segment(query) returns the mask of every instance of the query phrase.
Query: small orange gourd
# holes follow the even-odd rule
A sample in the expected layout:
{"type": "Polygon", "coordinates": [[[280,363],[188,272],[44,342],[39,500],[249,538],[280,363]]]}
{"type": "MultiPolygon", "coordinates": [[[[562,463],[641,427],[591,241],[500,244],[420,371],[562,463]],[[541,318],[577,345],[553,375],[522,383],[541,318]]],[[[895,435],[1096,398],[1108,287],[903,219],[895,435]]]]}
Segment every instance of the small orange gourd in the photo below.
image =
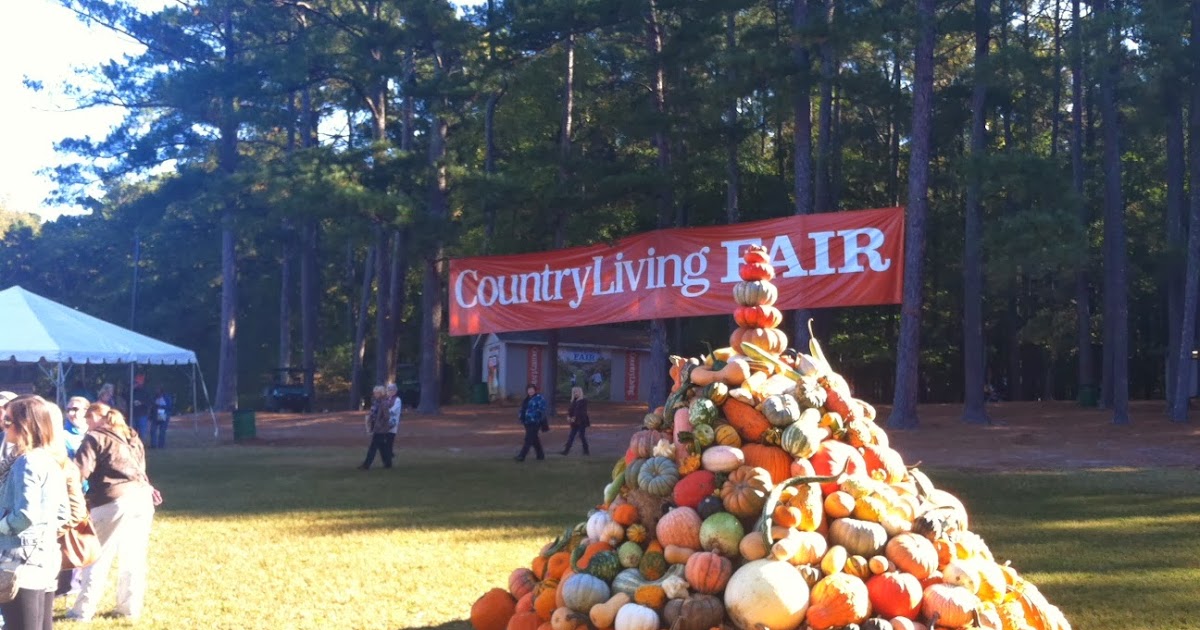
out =
{"type": "Polygon", "coordinates": [[[729,424],[738,432],[744,443],[753,442],[761,442],[764,435],[771,430],[772,426],[762,413],[758,411],[752,406],[730,396],[722,406],[722,410],[729,424]]]}

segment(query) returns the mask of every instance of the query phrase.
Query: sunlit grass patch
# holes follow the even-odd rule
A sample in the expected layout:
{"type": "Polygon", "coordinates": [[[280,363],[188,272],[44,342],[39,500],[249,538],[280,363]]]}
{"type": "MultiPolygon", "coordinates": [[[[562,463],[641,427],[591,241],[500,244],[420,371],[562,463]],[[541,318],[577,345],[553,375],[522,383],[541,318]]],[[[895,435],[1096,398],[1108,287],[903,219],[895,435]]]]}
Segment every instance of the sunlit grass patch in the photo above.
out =
{"type": "MultiPolygon", "coordinates": [[[[150,473],[166,497],[153,532],[148,607],[139,628],[435,628],[467,630],[466,615],[473,600],[491,586],[504,586],[513,567],[526,566],[543,545],[599,502],[613,462],[603,458],[558,458],[514,464],[508,457],[402,451],[395,470],[356,471],[362,453],[359,449],[223,447],[154,453],[150,473]]],[[[1189,470],[1127,470],[988,473],[928,470],[934,483],[960,496],[970,512],[973,530],[982,535],[998,558],[1010,560],[1066,612],[1076,628],[1173,629],[1200,628],[1200,603],[1195,586],[1200,576],[1200,472],[1189,470]]],[[[126,622],[100,618],[92,627],[129,627],[126,622]]]]}

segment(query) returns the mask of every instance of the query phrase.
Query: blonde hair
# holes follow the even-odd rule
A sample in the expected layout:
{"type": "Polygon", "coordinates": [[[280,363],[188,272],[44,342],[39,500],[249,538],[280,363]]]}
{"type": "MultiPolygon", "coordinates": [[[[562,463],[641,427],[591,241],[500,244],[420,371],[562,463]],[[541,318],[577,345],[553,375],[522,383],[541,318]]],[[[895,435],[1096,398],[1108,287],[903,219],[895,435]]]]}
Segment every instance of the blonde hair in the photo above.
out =
{"type": "Polygon", "coordinates": [[[584,398],[584,393],[582,387],[576,386],[571,388],[571,401],[579,400],[584,398]]]}
{"type": "MultiPolygon", "coordinates": [[[[56,432],[54,418],[55,405],[36,395],[22,395],[7,403],[5,409],[9,423],[16,430],[16,439],[14,443],[14,453],[19,455],[33,449],[41,448],[52,445],[55,440],[56,432]]],[[[57,425],[61,426],[61,418],[57,425]]]]}
{"type": "Polygon", "coordinates": [[[101,419],[100,425],[127,439],[136,435],[136,431],[129,427],[122,413],[116,409],[104,403],[96,402],[90,405],[87,410],[87,414],[94,414],[101,419]]]}

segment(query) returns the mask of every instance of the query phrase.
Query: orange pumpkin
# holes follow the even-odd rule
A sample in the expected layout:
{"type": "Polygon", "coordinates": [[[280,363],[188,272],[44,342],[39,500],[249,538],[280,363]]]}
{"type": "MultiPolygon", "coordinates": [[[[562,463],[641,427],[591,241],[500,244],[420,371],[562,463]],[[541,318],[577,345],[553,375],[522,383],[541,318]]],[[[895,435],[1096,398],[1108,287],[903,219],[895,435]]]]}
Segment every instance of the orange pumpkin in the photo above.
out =
{"type": "Polygon", "coordinates": [[[771,305],[755,305],[753,306],[740,306],[734,310],[734,321],[739,328],[777,328],[782,322],[783,317],[779,309],[771,305]]]}
{"type": "Polygon", "coordinates": [[[656,538],[663,546],[674,545],[690,549],[700,549],[700,543],[699,532],[702,522],[698,513],[694,509],[687,507],[677,507],[664,514],[656,525],[656,538]]]}
{"type": "Polygon", "coordinates": [[[555,609],[557,608],[556,603],[555,593],[558,583],[554,582],[554,588],[546,588],[541,590],[534,599],[534,610],[540,620],[549,621],[555,609]]]}
{"type": "Polygon", "coordinates": [[[636,507],[626,502],[615,507],[612,511],[612,518],[619,524],[626,527],[638,521],[638,512],[636,507]]]}
{"type": "Polygon", "coordinates": [[[866,467],[867,474],[871,477],[889,484],[899,483],[903,481],[907,472],[903,459],[899,453],[887,446],[876,444],[864,446],[862,454],[866,467]]]}
{"type": "MultiPolygon", "coordinates": [[[[810,459],[817,475],[832,475],[844,471],[848,476],[864,471],[866,465],[857,449],[845,443],[833,439],[829,439],[822,442],[810,459]]],[[[827,495],[838,489],[838,483],[822,483],[822,491],[827,495]]]]}
{"type": "Polygon", "coordinates": [[[866,583],[870,601],[876,614],[886,617],[902,617],[915,620],[919,612],[923,590],[919,581],[911,575],[903,572],[892,571],[872,576],[866,583]]]}
{"type": "Polygon", "coordinates": [[[739,274],[742,280],[748,281],[763,280],[771,280],[776,276],[773,268],[769,263],[763,262],[748,262],[742,263],[739,267],[739,274]]]}
{"type": "Polygon", "coordinates": [[[564,551],[555,553],[548,558],[545,574],[547,579],[557,580],[562,578],[565,571],[570,567],[570,554],[564,551]]]}
{"type": "Polygon", "coordinates": [[[510,619],[505,630],[537,630],[542,623],[542,621],[534,611],[517,613],[510,619]]]}
{"type": "Polygon", "coordinates": [[[535,610],[533,605],[534,597],[533,592],[531,591],[518,598],[515,607],[515,614],[525,613],[527,612],[531,613],[535,610]]]}
{"type": "Polygon", "coordinates": [[[774,355],[779,355],[787,348],[788,340],[787,334],[777,328],[767,328],[756,327],[752,328],[737,328],[730,336],[730,346],[739,350],[744,342],[749,343],[758,347],[767,353],[774,355]]]}
{"type": "Polygon", "coordinates": [[[545,579],[545,573],[548,562],[548,558],[540,555],[533,559],[531,566],[533,574],[538,580],[545,579]]]}
{"type": "Polygon", "coordinates": [[[505,630],[509,621],[515,613],[515,607],[516,601],[511,594],[500,588],[493,588],[482,596],[472,605],[469,618],[474,630],[505,630]]]}
{"type": "Polygon", "coordinates": [[[743,448],[750,442],[761,442],[764,435],[771,430],[772,426],[763,414],[750,405],[731,397],[722,405],[722,410],[729,424],[735,428],[743,441],[743,448]]]}
{"type": "Polygon", "coordinates": [[[806,614],[806,620],[813,630],[825,630],[863,621],[870,612],[870,600],[866,585],[861,579],[846,573],[836,573],[820,580],[811,591],[810,605],[806,614]]]}
{"type": "Polygon", "coordinates": [[[730,473],[720,492],[721,499],[726,511],[741,519],[749,519],[758,516],[762,509],[772,485],[769,474],[761,468],[744,465],[730,473]]]}
{"type": "Polygon", "coordinates": [[[770,260],[768,251],[763,245],[750,245],[742,254],[742,260],[746,263],[758,263],[769,264],[770,260]]]}
{"type": "Polygon", "coordinates": [[[716,594],[722,591],[732,575],[732,564],[729,559],[717,553],[705,551],[692,554],[688,559],[685,565],[684,577],[692,589],[700,593],[711,594],[716,594]]]}
{"type": "Polygon", "coordinates": [[[769,474],[773,484],[777,484],[789,478],[791,465],[794,458],[780,447],[760,444],[745,444],[742,448],[746,465],[764,468],[769,474]]]}
{"type": "Polygon", "coordinates": [[[529,568],[520,567],[511,572],[509,578],[509,592],[515,599],[519,600],[525,595],[532,592],[532,591],[538,580],[529,568]]]}
{"type": "Polygon", "coordinates": [[[577,570],[586,569],[592,557],[603,551],[613,551],[612,545],[602,541],[589,544],[581,555],[576,564],[577,570]]]}
{"type": "Polygon", "coordinates": [[[938,552],[934,544],[926,538],[920,535],[912,533],[901,533],[889,540],[885,548],[885,556],[901,570],[911,574],[919,580],[924,579],[937,570],[940,565],[938,552]]]}

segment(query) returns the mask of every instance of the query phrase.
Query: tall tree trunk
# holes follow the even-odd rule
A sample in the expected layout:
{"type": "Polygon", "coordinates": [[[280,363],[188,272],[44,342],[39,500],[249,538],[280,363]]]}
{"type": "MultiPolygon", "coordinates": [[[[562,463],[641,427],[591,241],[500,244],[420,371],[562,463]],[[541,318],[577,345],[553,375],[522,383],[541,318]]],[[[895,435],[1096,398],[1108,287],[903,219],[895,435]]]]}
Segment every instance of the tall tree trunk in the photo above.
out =
{"type": "MultiPolygon", "coordinates": [[[[307,217],[302,220],[301,235],[301,257],[300,261],[302,366],[304,371],[304,383],[310,407],[316,401],[315,380],[315,360],[317,337],[319,281],[319,269],[317,255],[319,225],[316,218],[307,217]]],[[[301,94],[302,116],[302,126],[301,143],[306,148],[316,147],[317,142],[316,132],[319,120],[312,104],[310,89],[305,88],[301,94]]]]}
{"type": "MultiPolygon", "coordinates": [[[[671,156],[666,117],[666,100],[665,71],[663,57],[663,35],[659,19],[656,0],[648,0],[648,9],[645,17],[647,24],[647,52],[653,64],[652,93],[655,110],[658,116],[654,137],[654,143],[657,154],[657,168],[659,179],[657,194],[657,228],[666,228],[672,224],[674,216],[673,186],[671,176],[671,156]]],[[[662,404],[668,393],[667,373],[668,359],[667,324],[665,319],[655,319],[650,321],[650,366],[648,407],[652,409],[662,404]]]]}
{"type": "MultiPolygon", "coordinates": [[[[737,97],[736,93],[729,97],[725,123],[726,129],[726,193],[725,214],[728,225],[740,222],[739,191],[740,170],[739,166],[738,153],[739,142],[737,97]]],[[[725,15],[725,43],[730,59],[737,50],[736,31],[736,13],[731,11],[725,15]]],[[[731,89],[736,89],[736,73],[732,60],[726,72],[727,82],[731,89]]]]}
{"type": "Polygon", "coordinates": [[[1054,158],[1058,154],[1061,123],[1061,104],[1063,87],[1062,82],[1062,51],[1061,0],[1054,0],[1052,26],[1053,24],[1053,50],[1052,57],[1053,69],[1053,85],[1051,110],[1051,123],[1050,156],[1054,158]]]}
{"type": "MultiPolygon", "coordinates": [[[[811,28],[807,0],[794,0],[792,20],[793,33],[792,54],[797,70],[793,101],[794,127],[794,191],[795,215],[812,215],[814,194],[813,187],[811,88],[810,52],[805,42],[811,28]]],[[[795,348],[807,349],[809,340],[808,323],[812,315],[810,309],[802,308],[794,310],[794,330],[792,343],[795,348]]]]}
{"type": "Polygon", "coordinates": [[[1120,68],[1121,33],[1117,24],[1109,25],[1105,22],[1120,12],[1120,0],[1115,0],[1111,9],[1108,0],[1096,0],[1095,9],[1097,20],[1105,25],[1103,33],[1104,51],[1100,81],[1100,104],[1104,142],[1103,158],[1105,223],[1104,228],[1105,258],[1105,324],[1107,335],[1104,351],[1108,377],[1106,390],[1111,397],[1114,424],[1130,424],[1128,405],[1129,390],[1128,377],[1128,319],[1127,250],[1122,183],[1120,136],[1116,91],[1120,68]]]}
{"type": "Polygon", "coordinates": [[[815,212],[828,212],[833,210],[831,195],[832,181],[831,183],[832,141],[833,86],[835,71],[835,54],[832,39],[832,32],[836,10],[836,0],[824,0],[824,20],[825,36],[819,47],[820,65],[820,92],[818,144],[815,179],[815,212]]]}
{"type": "Polygon", "coordinates": [[[986,157],[986,114],[988,83],[988,57],[990,42],[990,20],[991,0],[975,0],[975,42],[974,71],[975,83],[972,96],[972,127],[970,143],[970,176],[966,197],[964,252],[964,339],[963,344],[964,406],[962,421],[975,424],[988,423],[984,395],[986,355],[982,320],[984,279],[983,274],[983,220],[982,197],[983,162],[986,157]]]}
{"type": "Polygon", "coordinates": [[[901,173],[900,144],[901,137],[900,126],[900,102],[902,98],[902,68],[898,46],[893,49],[893,74],[891,78],[892,92],[889,107],[889,199],[892,206],[898,206],[900,202],[901,189],[900,184],[901,173]]]}
{"type": "Polygon", "coordinates": [[[390,298],[392,318],[391,351],[389,374],[396,375],[401,345],[401,336],[406,328],[401,316],[405,309],[407,290],[407,275],[409,267],[408,258],[410,252],[409,245],[410,230],[407,226],[402,229],[394,232],[392,244],[392,269],[390,287],[390,298]]]}
{"type": "MultiPolygon", "coordinates": [[[[1086,235],[1090,222],[1090,214],[1084,187],[1085,174],[1083,157],[1084,151],[1084,49],[1083,24],[1081,20],[1081,0],[1072,0],[1072,29],[1074,36],[1072,51],[1072,115],[1071,144],[1072,188],[1078,208],[1079,229],[1082,237],[1079,245],[1085,247],[1088,241],[1086,235]]],[[[1090,285],[1086,261],[1075,275],[1076,341],[1078,400],[1082,403],[1088,399],[1095,400],[1094,365],[1091,336],[1091,302],[1090,285]]]]}
{"type": "MultiPolygon", "coordinates": [[[[558,184],[560,199],[554,212],[553,237],[553,248],[557,250],[565,247],[567,209],[563,200],[573,197],[569,192],[572,174],[570,169],[575,95],[574,85],[575,69],[575,35],[573,31],[567,34],[564,43],[564,53],[565,63],[563,79],[563,91],[562,110],[560,119],[559,142],[558,184]]],[[[551,329],[549,333],[545,370],[547,381],[547,393],[548,413],[552,416],[557,414],[557,401],[558,363],[560,333],[560,329],[551,329]]]]}
{"type": "Polygon", "coordinates": [[[1177,362],[1177,370],[1170,409],[1170,417],[1173,422],[1186,422],[1188,418],[1188,406],[1195,384],[1191,351],[1195,343],[1197,320],[1197,309],[1200,304],[1200,0],[1191,0],[1191,40],[1188,51],[1191,62],[1191,102],[1189,138],[1191,199],[1188,214],[1188,231],[1184,288],[1177,362]]]}
{"type": "MultiPolygon", "coordinates": [[[[290,368],[292,359],[292,309],[293,257],[295,245],[295,237],[291,219],[286,216],[281,223],[280,291],[279,302],[279,341],[277,365],[280,368],[290,368]]],[[[296,93],[291,93],[288,99],[288,129],[286,151],[289,159],[293,159],[297,150],[298,116],[296,101],[296,93]]]]}
{"type": "MultiPolygon", "coordinates": [[[[1183,104],[1179,89],[1185,79],[1179,76],[1166,76],[1163,87],[1167,110],[1166,149],[1167,168],[1166,177],[1167,189],[1165,231],[1169,256],[1174,257],[1184,251],[1186,229],[1183,219],[1184,208],[1186,204],[1185,177],[1186,170],[1183,104]]],[[[1169,264],[1166,279],[1167,319],[1166,323],[1168,336],[1165,366],[1165,393],[1168,409],[1172,407],[1179,363],[1180,334],[1182,323],[1182,305],[1184,297],[1184,283],[1185,265],[1169,264]]]]}
{"type": "Polygon", "coordinates": [[[913,90],[913,115],[909,171],[909,190],[906,223],[906,241],[902,316],[899,336],[893,409],[887,423],[890,428],[909,429],[919,427],[917,408],[919,393],[920,320],[923,301],[922,287],[927,215],[929,206],[928,193],[932,138],[932,122],[936,0],[917,0],[918,33],[915,58],[913,90]]]}
{"type": "Polygon", "coordinates": [[[292,311],[291,296],[293,280],[292,250],[293,244],[292,228],[285,221],[280,268],[279,338],[278,359],[278,368],[290,368],[292,359],[292,311]]]}
{"type": "Polygon", "coordinates": [[[392,248],[390,240],[390,231],[381,225],[376,225],[374,229],[376,257],[375,263],[376,289],[376,307],[375,328],[376,334],[375,379],[374,384],[383,385],[395,382],[395,373],[389,371],[388,360],[389,350],[392,346],[391,337],[392,328],[390,308],[392,262],[391,258],[392,248]]]}
{"type": "Polygon", "coordinates": [[[446,103],[433,100],[432,127],[429,141],[429,162],[433,177],[429,185],[428,218],[434,232],[425,254],[422,287],[421,363],[420,368],[421,392],[418,410],[424,413],[437,413],[440,409],[442,371],[442,345],[440,337],[443,323],[442,274],[444,246],[440,232],[448,217],[447,200],[448,185],[446,161],[446,143],[449,125],[441,110],[446,103]]]}
{"type": "Polygon", "coordinates": [[[363,379],[364,375],[364,360],[366,344],[366,335],[370,302],[374,277],[376,254],[375,246],[371,245],[368,249],[363,265],[363,271],[359,305],[356,315],[356,320],[352,350],[351,381],[348,405],[350,411],[358,410],[362,408],[364,389],[363,379]]]}
{"type": "MultiPolygon", "coordinates": [[[[223,193],[224,198],[221,219],[221,251],[222,273],[221,312],[221,332],[219,344],[219,359],[215,406],[220,410],[233,410],[237,408],[237,380],[238,372],[237,349],[237,263],[235,218],[237,205],[230,188],[223,193]]],[[[218,157],[220,170],[230,185],[237,168],[238,146],[238,123],[235,118],[237,105],[230,86],[225,86],[221,98],[220,140],[218,157]]],[[[224,69],[227,76],[232,77],[237,63],[238,48],[233,25],[233,8],[227,6],[224,10],[222,36],[225,50],[224,69]]]]}

